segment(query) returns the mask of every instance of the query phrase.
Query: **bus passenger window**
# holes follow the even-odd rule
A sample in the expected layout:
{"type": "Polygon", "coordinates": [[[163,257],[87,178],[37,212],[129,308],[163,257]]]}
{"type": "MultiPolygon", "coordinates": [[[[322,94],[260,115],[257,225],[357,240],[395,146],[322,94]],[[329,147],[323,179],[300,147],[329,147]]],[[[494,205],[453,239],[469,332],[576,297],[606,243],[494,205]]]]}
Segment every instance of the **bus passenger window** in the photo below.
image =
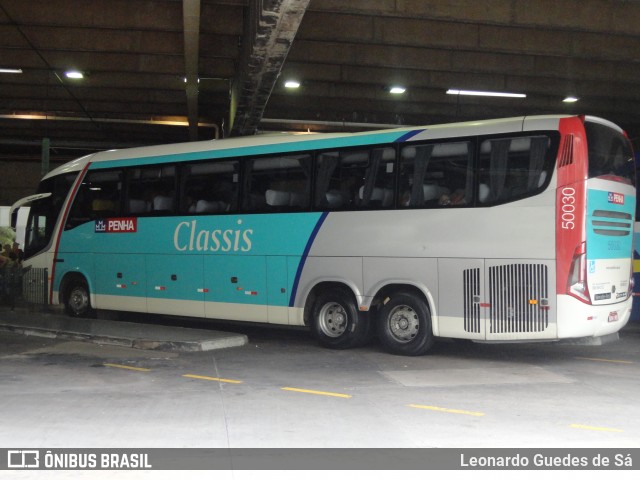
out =
{"type": "Polygon", "coordinates": [[[463,206],[471,203],[473,189],[472,150],[469,142],[453,142],[448,143],[405,146],[401,151],[401,158],[399,178],[398,203],[401,208],[411,207],[428,208],[435,208],[445,206],[463,206]]]}
{"type": "Polygon", "coordinates": [[[238,207],[239,177],[239,161],[223,161],[221,162],[205,162],[188,165],[183,171],[180,205],[180,213],[185,214],[195,214],[236,212],[238,207]]]}
{"type": "Polygon", "coordinates": [[[151,214],[168,214],[173,213],[175,202],[174,202],[176,186],[176,166],[156,165],[132,169],[128,173],[128,201],[126,207],[127,214],[139,216],[151,214]]]}
{"type": "Polygon", "coordinates": [[[311,167],[311,156],[307,154],[293,154],[284,156],[258,158],[249,162],[247,175],[245,179],[245,186],[244,209],[250,212],[286,211],[296,211],[308,209],[309,199],[311,167]]]}
{"type": "Polygon", "coordinates": [[[365,209],[392,208],[394,203],[395,149],[390,147],[361,150],[355,150],[324,152],[318,155],[314,204],[314,208],[322,210],[365,209]]]}
{"type": "Polygon", "coordinates": [[[550,147],[550,138],[544,135],[502,138],[494,138],[483,141],[480,146],[478,200],[480,205],[498,204],[525,198],[540,190],[547,182],[550,172],[552,161],[548,154],[550,147]]]}

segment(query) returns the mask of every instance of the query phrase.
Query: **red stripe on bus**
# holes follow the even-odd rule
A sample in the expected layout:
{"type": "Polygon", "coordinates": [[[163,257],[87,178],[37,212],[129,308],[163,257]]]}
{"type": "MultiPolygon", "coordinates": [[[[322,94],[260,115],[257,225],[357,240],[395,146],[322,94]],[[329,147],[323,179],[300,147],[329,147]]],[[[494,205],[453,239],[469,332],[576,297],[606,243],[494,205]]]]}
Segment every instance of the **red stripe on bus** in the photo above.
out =
{"type": "Polygon", "coordinates": [[[55,272],[59,246],[61,238],[62,232],[66,223],[71,206],[73,204],[76,195],[89,167],[92,162],[88,162],[81,172],[73,189],[72,194],[66,207],[59,227],[55,244],[53,261],[51,271],[51,279],[49,291],[49,304],[53,304],[53,287],[55,276],[55,272]]]}

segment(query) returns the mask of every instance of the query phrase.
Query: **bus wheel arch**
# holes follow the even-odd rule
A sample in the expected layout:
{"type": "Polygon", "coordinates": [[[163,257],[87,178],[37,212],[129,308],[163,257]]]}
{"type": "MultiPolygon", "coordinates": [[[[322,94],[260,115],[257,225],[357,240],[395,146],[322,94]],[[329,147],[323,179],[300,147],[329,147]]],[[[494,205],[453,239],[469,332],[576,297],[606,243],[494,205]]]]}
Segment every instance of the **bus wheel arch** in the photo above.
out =
{"type": "Polygon", "coordinates": [[[355,294],[347,285],[339,282],[323,282],[313,287],[309,294],[305,303],[304,316],[305,324],[309,326],[312,332],[321,345],[329,348],[344,349],[362,346],[370,340],[372,331],[371,324],[367,315],[359,310],[355,294]]]}
{"type": "Polygon", "coordinates": [[[91,298],[89,285],[84,275],[76,272],[65,274],[61,282],[60,289],[60,299],[64,306],[66,313],[73,317],[93,317],[95,312],[91,304],[91,298]]]}
{"type": "Polygon", "coordinates": [[[389,285],[380,290],[373,301],[375,320],[378,335],[381,342],[386,349],[394,354],[414,356],[425,354],[433,345],[435,341],[432,318],[432,308],[428,298],[423,291],[412,285],[389,285]]]}

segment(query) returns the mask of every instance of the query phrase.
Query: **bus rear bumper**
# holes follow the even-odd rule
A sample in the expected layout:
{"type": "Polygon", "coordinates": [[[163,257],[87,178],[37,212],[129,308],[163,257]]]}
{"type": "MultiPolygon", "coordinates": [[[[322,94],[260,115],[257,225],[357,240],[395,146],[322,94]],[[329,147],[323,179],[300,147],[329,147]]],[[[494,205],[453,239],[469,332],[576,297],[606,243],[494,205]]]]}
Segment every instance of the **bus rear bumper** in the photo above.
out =
{"type": "Polygon", "coordinates": [[[619,303],[595,306],[585,304],[573,297],[566,295],[558,295],[557,302],[557,329],[558,339],[590,337],[600,337],[616,333],[626,325],[631,315],[632,301],[631,297],[619,303]]]}

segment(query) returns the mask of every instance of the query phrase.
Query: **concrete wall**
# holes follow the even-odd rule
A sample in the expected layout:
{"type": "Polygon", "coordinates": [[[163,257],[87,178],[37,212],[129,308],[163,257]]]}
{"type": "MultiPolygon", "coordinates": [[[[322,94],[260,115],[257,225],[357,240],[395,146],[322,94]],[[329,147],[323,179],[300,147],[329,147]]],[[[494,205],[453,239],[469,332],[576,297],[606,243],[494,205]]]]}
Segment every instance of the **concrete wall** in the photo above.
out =
{"type": "MultiPolygon", "coordinates": [[[[36,162],[20,162],[0,161],[0,205],[11,205],[17,200],[28,195],[35,193],[39,182],[41,178],[41,165],[36,162]]],[[[57,166],[52,164],[51,169],[57,166]]]]}

